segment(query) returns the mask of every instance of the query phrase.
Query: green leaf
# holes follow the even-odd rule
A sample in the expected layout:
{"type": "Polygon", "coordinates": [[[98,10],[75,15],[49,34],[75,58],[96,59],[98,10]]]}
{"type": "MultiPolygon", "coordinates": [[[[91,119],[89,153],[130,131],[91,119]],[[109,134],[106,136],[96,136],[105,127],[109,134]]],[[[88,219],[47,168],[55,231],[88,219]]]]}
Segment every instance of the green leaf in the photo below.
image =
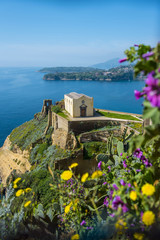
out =
{"type": "Polygon", "coordinates": [[[143,113],[143,117],[144,119],[148,119],[155,115],[157,111],[157,108],[154,108],[150,106],[148,107],[144,107],[143,113]]]}
{"type": "Polygon", "coordinates": [[[58,203],[56,202],[53,203],[53,208],[56,212],[60,211],[60,207],[58,203]]]}
{"type": "Polygon", "coordinates": [[[120,157],[120,154],[124,152],[124,150],[123,143],[119,141],[117,145],[118,156],[119,155],[120,157]]]}
{"type": "Polygon", "coordinates": [[[47,212],[47,213],[48,218],[49,216],[51,223],[54,217],[53,213],[51,208],[49,208],[47,212]]]}
{"type": "Polygon", "coordinates": [[[135,136],[131,142],[129,144],[129,155],[130,155],[136,150],[134,149],[140,148],[144,140],[144,136],[140,135],[136,136],[135,136]]]}

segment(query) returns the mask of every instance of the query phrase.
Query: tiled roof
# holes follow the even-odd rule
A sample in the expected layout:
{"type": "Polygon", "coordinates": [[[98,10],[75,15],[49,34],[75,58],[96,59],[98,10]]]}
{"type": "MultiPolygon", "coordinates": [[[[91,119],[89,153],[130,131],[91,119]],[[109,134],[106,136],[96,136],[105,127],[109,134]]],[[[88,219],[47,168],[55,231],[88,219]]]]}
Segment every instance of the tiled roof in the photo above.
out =
{"type": "Polygon", "coordinates": [[[73,99],[78,99],[83,96],[87,97],[88,98],[92,98],[84,94],[80,94],[75,92],[72,92],[68,94],[64,94],[67,96],[73,99]]]}

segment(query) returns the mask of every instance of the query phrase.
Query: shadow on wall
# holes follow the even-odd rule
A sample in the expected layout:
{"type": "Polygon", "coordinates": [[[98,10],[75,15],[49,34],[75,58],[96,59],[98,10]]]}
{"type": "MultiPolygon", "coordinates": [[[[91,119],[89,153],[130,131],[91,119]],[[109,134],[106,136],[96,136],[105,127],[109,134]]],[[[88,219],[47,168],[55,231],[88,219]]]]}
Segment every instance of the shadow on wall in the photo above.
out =
{"type": "Polygon", "coordinates": [[[79,149],[81,150],[75,151],[75,152],[71,157],[59,160],[56,161],[54,165],[55,167],[55,169],[64,170],[68,170],[68,167],[73,163],[78,163],[78,165],[75,169],[75,174],[83,174],[87,172],[90,174],[91,174],[96,170],[97,166],[97,162],[95,158],[91,159],[84,159],[83,149],[79,149]]]}

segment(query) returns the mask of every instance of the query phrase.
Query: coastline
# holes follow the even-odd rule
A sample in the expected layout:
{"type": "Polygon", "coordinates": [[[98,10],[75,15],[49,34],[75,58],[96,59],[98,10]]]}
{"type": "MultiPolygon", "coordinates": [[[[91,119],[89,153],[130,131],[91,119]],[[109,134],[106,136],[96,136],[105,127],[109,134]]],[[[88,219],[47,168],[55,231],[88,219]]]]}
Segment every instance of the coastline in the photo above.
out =
{"type": "Polygon", "coordinates": [[[49,78],[47,79],[43,78],[44,81],[89,81],[104,82],[122,82],[120,81],[125,82],[135,82],[144,81],[144,79],[140,79],[130,80],[113,80],[109,79],[103,80],[104,79],[99,80],[91,79],[57,79],[49,78]]]}

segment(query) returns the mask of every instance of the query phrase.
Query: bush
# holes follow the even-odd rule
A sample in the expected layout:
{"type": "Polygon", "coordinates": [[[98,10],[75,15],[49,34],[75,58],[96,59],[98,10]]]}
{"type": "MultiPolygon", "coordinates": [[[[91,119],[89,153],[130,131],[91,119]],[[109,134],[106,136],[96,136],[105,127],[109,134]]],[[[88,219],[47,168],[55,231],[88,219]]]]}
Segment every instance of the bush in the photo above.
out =
{"type": "Polygon", "coordinates": [[[62,112],[62,110],[60,106],[56,105],[55,106],[51,106],[53,107],[51,108],[53,112],[57,113],[62,112]]]}

